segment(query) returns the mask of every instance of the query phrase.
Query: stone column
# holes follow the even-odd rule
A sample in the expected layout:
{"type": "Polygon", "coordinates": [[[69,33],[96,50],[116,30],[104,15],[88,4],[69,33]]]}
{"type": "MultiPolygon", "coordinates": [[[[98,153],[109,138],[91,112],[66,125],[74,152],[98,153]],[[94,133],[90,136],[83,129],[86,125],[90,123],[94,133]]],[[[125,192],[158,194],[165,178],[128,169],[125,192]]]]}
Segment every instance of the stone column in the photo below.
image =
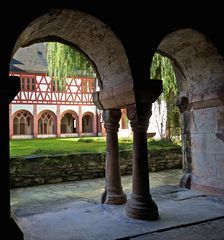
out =
{"type": "Polygon", "coordinates": [[[183,175],[180,180],[180,187],[191,189],[192,170],[192,166],[191,147],[191,135],[189,127],[190,119],[190,112],[189,114],[190,108],[189,100],[187,97],[183,96],[177,100],[176,105],[178,107],[181,114],[181,123],[182,129],[181,127],[182,149],[182,153],[183,175]]]}
{"type": "Polygon", "coordinates": [[[83,132],[82,127],[82,108],[83,107],[79,106],[78,111],[79,119],[78,128],[78,132],[77,132],[80,138],[82,135],[82,130],[83,132]]]}
{"type": "Polygon", "coordinates": [[[151,220],[155,220],[159,217],[157,205],[152,199],[150,194],[149,179],[148,160],[147,139],[146,135],[150,116],[151,116],[151,104],[134,104],[127,107],[127,115],[130,121],[131,126],[133,131],[133,154],[132,169],[133,173],[132,180],[132,192],[131,197],[128,201],[125,208],[126,214],[130,217],[140,219],[151,220]]]}
{"type": "Polygon", "coordinates": [[[107,146],[106,147],[106,184],[105,191],[102,197],[102,203],[111,204],[122,204],[126,203],[127,198],[125,193],[123,192],[121,184],[121,179],[119,159],[118,137],[117,133],[119,128],[119,123],[121,115],[121,111],[117,109],[113,110],[107,110],[103,111],[103,118],[105,123],[104,125],[106,129],[107,134],[106,139],[107,146]]]}
{"type": "Polygon", "coordinates": [[[97,122],[98,118],[97,110],[95,110],[95,113],[93,117],[93,130],[94,136],[98,136],[98,125],[97,127],[98,124],[98,120],[97,122]]]}
{"type": "Polygon", "coordinates": [[[38,126],[37,111],[37,106],[35,103],[33,106],[33,138],[37,138],[38,134],[38,126]]]}
{"type": "Polygon", "coordinates": [[[56,136],[59,137],[61,136],[61,124],[60,111],[60,107],[61,106],[57,105],[56,114],[56,136]]]}

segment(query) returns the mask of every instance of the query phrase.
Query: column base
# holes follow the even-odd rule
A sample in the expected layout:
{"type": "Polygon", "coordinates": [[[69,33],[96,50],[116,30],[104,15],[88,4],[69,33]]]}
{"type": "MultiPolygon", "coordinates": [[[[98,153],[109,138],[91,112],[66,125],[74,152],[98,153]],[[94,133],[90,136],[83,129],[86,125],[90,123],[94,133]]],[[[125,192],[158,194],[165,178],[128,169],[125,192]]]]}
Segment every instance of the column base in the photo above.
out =
{"type": "Polygon", "coordinates": [[[181,177],[179,186],[183,188],[191,189],[192,175],[189,173],[184,174],[182,177],[181,177]]]}
{"type": "Polygon", "coordinates": [[[151,197],[146,198],[142,197],[131,196],[131,197],[128,201],[125,208],[125,212],[127,216],[132,218],[146,220],[157,220],[159,217],[158,208],[155,202],[151,198],[151,197]]]}
{"type": "Polygon", "coordinates": [[[125,204],[127,201],[127,197],[125,193],[123,191],[119,192],[115,192],[105,191],[102,196],[102,200],[101,202],[106,204],[117,205],[125,204]]]}

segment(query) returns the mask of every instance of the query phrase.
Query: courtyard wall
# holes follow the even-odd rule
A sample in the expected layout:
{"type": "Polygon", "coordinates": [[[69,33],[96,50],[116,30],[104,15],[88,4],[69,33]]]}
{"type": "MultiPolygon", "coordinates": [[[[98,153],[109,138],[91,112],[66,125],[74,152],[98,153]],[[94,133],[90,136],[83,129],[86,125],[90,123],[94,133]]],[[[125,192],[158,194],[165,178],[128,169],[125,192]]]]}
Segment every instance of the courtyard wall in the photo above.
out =
{"type": "MultiPolygon", "coordinates": [[[[59,155],[39,156],[35,156],[12,158],[10,160],[10,184],[11,188],[18,187],[25,187],[44,184],[59,183],[69,181],[73,181],[103,177],[105,176],[105,153],[85,153],[81,154],[66,155],[64,154],[59,155]]],[[[182,168],[182,153],[180,147],[167,150],[157,150],[149,151],[148,155],[149,163],[149,171],[153,172],[167,169],[182,168]]],[[[125,150],[120,152],[120,161],[121,175],[132,175],[132,150],[125,150]]]]}

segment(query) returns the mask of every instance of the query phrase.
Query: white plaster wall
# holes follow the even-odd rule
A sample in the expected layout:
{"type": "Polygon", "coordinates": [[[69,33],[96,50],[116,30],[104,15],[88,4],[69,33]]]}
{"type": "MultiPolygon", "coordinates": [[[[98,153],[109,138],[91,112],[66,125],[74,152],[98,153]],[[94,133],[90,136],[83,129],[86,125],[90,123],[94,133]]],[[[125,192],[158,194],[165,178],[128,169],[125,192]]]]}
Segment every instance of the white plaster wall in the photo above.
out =
{"type": "Polygon", "coordinates": [[[167,113],[165,100],[164,102],[163,100],[159,106],[158,102],[153,103],[152,108],[152,114],[149,121],[149,126],[147,132],[155,132],[156,134],[154,138],[159,139],[161,139],[161,136],[165,136],[166,125],[167,113]],[[162,127],[161,125],[162,123],[162,127]]]}
{"type": "MultiPolygon", "coordinates": [[[[167,116],[166,105],[165,101],[162,101],[159,109],[159,105],[157,102],[153,103],[152,108],[152,114],[149,120],[149,124],[147,132],[150,133],[155,133],[157,134],[153,137],[156,139],[161,139],[161,135],[164,136],[165,136],[165,132],[166,122],[167,116]],[[161,123],[163,124],[163,128],[161,128],[161,123]]],[[[132,130],[130,125],[130,121],[128,121],[128,129],[123,129],[119,128],[118,136],[121,137],[132,137],[132,130]]],[[[121,127],[121,123],[120,121],[120,125],[121,127]]]]}
{"type": "Polygon", "coordinates": [[[50,110],[56,114],[56,112],[57,106],[55,105],[42,105],[38,104],[37,107],[37,113],[38,115],[41,111],[46,110],[50,110]]]}
{"type": "Polygon", "coordinates": [[[63,113],[64,111],[71,110],[77,113],[77,115],[79,111],[79,107],[78,106],[74,106],[70,105],[69,106],[61,105],[60,108],[60,113],[63,113]]]}
{"type": "Polygon", "coordinates": [[[16,111],[21,110],[23,109],[29,111],[32,115],[33,113],[33,105],[25,104],[14,104],[10,105],[12,106],[12,113],[13,115],[16,111]]]}
{"type": "Polygon", "coordinates": [[[82,113],[88,112],[92,112],[95,116],[96,110],[96,106],[94,105],[92,106],[82,106],[82,113]]]}

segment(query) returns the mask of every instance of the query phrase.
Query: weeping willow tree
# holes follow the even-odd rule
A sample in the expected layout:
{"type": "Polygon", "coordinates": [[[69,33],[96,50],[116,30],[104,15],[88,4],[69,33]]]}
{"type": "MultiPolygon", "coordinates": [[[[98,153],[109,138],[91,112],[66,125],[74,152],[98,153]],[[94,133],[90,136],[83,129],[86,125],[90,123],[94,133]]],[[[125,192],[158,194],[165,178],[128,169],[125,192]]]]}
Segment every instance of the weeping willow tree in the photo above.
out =
{"type": "Polygon", "coordinates": [[[155,53],[153,57],[152,63],[150,69],[150,74],[152,79],[159,79],[163,80],[163,92],[157,101],[159,106],[160,106],[161,102],[164,101],[166,102],[167,117],[166,126],[166,138],[171,141],[172,136],[179,135],[180,135],[180,131],[179,112],[178,108],[175,105],[175,100],[178,94],[175,74],[171,63],[170,59],[161,55],[157,53],[155,53]]]}
{"type": "Polygon", "coordinates": [[[93,67],[88,59],[81,52],[74,49],[67,45],[57,42],[49,42],[47,45],[47,52],[46,56],[48,67],[48,75],[53,78],[52,79],[53,83],[56,87],[57,89],[61,91],[65,89],[66,78],[68,77],[79,76],[87,76],[91,77],[95,76],[95,72],[93,67]]]}

